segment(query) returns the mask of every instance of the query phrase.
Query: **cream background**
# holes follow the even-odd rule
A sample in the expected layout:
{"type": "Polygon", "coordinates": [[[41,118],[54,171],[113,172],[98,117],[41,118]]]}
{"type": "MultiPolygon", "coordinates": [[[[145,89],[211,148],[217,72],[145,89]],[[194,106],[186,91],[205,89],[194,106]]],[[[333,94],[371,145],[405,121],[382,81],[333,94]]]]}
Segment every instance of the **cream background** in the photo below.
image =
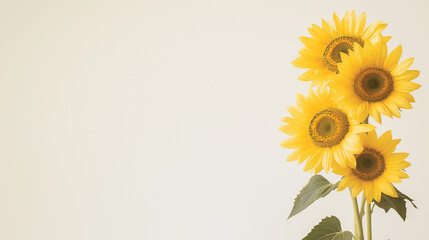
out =
{"type": "MultiPolygon", "coordinates": [[[[374,239],[429,239],[425,225],[429,215],[427,138],[429,131],[427,124],[429,95],[426,81],[429,69],[428,24],[427,3],[423,1],[371,1],[201,0],[121,1],[117,0],[35,1],[26,0],[10,1],[2,0],[0,7],[0,239],[11,240],[97,239],[194,240],[204,239],[251,240],[300,239],[325,216],[333,214],[341,218],[343,227],[352,231],[352,208],[347,191],[328,196],[290,220],[286,221],[295,196],[311,176],[298,165],[283,161],[292,152],[278,146],[287,136],[279,131],[280,118],[287,115],[286,107],[294,105],[296,93],[306,94],[309,84],[295,80],[303,71],[290,65],[301,45],[297,37],[309,34],[305,29],[313,23],[320,24],[320,18],[331,19],[335,10],[342,16],[349,8],[367,12],[369,23],[382,20],[390,24],[384,33],[394,37],[389,43],[390,51],[399,44],[403,45],[403,57],[415,57],[414,68],[422,71],[417,81],[424,86],[415,93],[416,102],[413,110],[405,110],[401,119],[384,119],[383,131],[392,128],[394,137],[403,139],[398,150],[410,152],[409,161],[413,164],[408,171],[411,178],[397,186],[416,200],[420,210],[410,209],[405,223],[393,212],[385,214],[378,208],[374,216],[374,239]]],[[[336,180],[337,176],[329,175],[330,180],[336,180]]]]}

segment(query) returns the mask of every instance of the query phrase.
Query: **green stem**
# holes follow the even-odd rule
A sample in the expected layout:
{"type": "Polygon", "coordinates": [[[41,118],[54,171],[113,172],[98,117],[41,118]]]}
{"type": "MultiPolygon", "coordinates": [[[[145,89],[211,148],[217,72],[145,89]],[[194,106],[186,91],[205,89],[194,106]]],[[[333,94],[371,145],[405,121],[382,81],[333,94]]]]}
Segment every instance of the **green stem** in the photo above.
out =
{"type": "Polygon", "coordinates": [[[367,238],[368,240],[372,240],[372,232],[371,217],[372,213],[371,206],[370,204],[366,204],[366,209],[367,213],[366,214],[367,230],[367,238]]]}
{"type": "Polygon", "coordinates": [[[354,233],[354,238],[357,240],[359,240],[357,234],[357,225],[355,220],[354,222],[354,231],[355,235],[354,233]]]}
{"type": "Polygon", "coordinates": [[[358,205],[357,200],[352,194],[351,188],[349,188],[352,201],[354,212],[354,217],[356,228],[355,235],[358,240],[364,240],[363,235],[362,220],[359,213],[359,209],[358,205]]]}
{"type": "MultiPolygon", "coordinates": [[[[372,240],[372,229],[371,216],[372,214],[371,203],[366,204],[366,199],[363,198],[361,203],[366,205],[366,215],[367,233],[367,240],[372,240]]],[[[363,123],[366,124],[370,123],[369,122],[369,116],[368,116],[363,123]]]]}
{"type": "Polygon", "coordinates": [[[359,215],[362,220],[362,216],[363,217],[365,213],[364,209],[365,205],[365,200],[366,202],[365,196],[363,193],[362,196],[360,208],[360,212],[359,210],[360,215],[359,215]]]}

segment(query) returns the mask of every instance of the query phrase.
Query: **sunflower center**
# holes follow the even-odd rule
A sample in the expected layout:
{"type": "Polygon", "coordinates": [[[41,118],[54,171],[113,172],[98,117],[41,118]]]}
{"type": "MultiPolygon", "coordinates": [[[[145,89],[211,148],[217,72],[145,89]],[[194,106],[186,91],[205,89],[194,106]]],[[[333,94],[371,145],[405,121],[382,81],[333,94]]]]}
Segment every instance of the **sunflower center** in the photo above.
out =
{"type": "Polygon", "coordinates": [[[358,74],[354,80],[354,91],[363,101],[374,102],[380,101],[386,98],[390,95],[393,90],[393,78],[389,72],[381,68],[374,68],[370,67],[372,68],[367,68],[363,70],[358,74]]]}
{"type": "Polygon", "coordinates": [[[326,48],[323,55],[325,62],[327,66],[330,71],[338,73],[338,69],[337,64],[341,62],[341,54],[339,53],[344,53],[348,54],[349,50],[354,48],[353,47],[354,42],[358,42],[362,47],[363,45],[363,41],[359,38],[355,37],[343,36],[335,39],[330,42],[326,48]]]}
{"type": "Polygon", "coordinates": [[[315,145],[324,148],[331,147],[336,145],[340,143],[349,131],[349,122],[346,114],[342,111],[338,109],[333,108],[329,108],[315,114],[309,125],[309,134],[312,140],[315,145]]]}
{"type": "Polygon", "coordinates": [[[352,170],[353,174],[362,180],[367,181],[371,181],[379,177],[383,173],[385,169],[385,165],[384,158],[381,153],[371,148],[365,148],[359,155],[355,155],[356,159],[356,168],[352,170]]]}

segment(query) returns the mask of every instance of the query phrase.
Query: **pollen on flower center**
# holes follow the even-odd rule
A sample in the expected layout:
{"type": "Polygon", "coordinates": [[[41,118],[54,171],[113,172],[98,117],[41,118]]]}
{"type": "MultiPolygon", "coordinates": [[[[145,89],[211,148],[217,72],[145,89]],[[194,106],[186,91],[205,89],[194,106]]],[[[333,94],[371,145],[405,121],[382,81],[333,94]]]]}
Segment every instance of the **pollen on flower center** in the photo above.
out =
{"type": "Polygon", "coordinates": [[[362,70],[359,74],[357,74],[354,80],[354,91],[363,101],[374,102],[380,101],[386,98],[390,95],[393,90],[393,78],[389,72],[381,68],[374,68],[370,67],[372,68],[367,68],[362,70]]]}
{"type": "Polygon", "coordinates": [[[356,37],[343,36],[335,39],[330,42],[326,48],[324,52],[323,57],[327,66],[330,71],[338,73],[338,70],[337,63],[341,62],[341,57],[340,53],[342,52],[348,54],[348,50],[353,49],[353,46],[354,42],[358,42],[363,47],[363,43],[361,39],[356,37]]]}
{"type": "Polygon", "coordinates": [[[367,181],[371,181],[379,177],[384,172],[385,168],[385,163],[384,158],[381,153],[371,148],[365,148],[359,155],[355,155],[356,159],[356,168],[352,170],[353,174],[362,180],[367,181]]]}
{"type": "Polygon", "coordinates": [[[315,114],[309,125],[309,134],[312,140],[315,145],[323,148],[335,146],[341,142],[349,131],[349,122],[346,114],[342,111],[338,109],[334,108],[329,108],[319,112],[315,114]]]}

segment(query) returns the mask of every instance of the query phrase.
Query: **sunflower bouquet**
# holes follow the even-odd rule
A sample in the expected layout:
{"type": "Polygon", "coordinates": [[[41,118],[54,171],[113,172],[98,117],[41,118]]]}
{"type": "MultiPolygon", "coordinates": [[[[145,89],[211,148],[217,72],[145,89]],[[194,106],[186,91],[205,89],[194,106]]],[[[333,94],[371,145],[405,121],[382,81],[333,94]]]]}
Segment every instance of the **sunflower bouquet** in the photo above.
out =
{"type": "Polygon", "coordinates": [[[366,13],[357,16],[354,11],[346,13],[342,20],[334,12],[332,24],[322,19],[322,27],[314,24],[308,29],[311,36],[298,38],[304,45],[299,52],[299,57],[291,63],[298,68],[308,69],[297,79],[312,82],[307,96],[297,95],[297,107],[286,108],[291,116],[281,119],[287,124],[280,127],[281,131],[292,136],[280,144],[286,148],[296,150],[288,156],[287,161],[297,161],[304,164],[303,170],[315,173],[296,198],[289,218],[299,213],[320,198],[324,197],[336,189],[340,191],[349,189],[353,207],[355,228],[353,233],[342,230],[339,219],[334,216],[325,217],[303,240],[324,239],[364,239],[363,218],[366,217],[366,239],[372,240],[372,227],[371,216],[376,205],[386,211],[393,209],[405,220],[407,200],[415,207],[412,199],[398,190],[392,183],[398,183],[409,176],[403,171],[411,164],[405,160],[409,154],[394,152],[401,139],[393,139],[391,131],[380,134],[370,122],[370,117],[381,125],[382,121],[381,115],[400,118],[402,109],[411,109],[414,98],[410,93],[421,86],[411,81],[419,76],[419,71],[409,69],[413,62],[413,57],[399,63],[403,48],[399,46],[389,53],[386,43],[392,38],[381,34],[387,25],[381,21],[366,26],[366,13]],[[337,175],[341,178],[335,185],[317,173],[323,170],[337,175]],[[359,205],[357,198],[361,194],[361,200],[359,205]]]}

